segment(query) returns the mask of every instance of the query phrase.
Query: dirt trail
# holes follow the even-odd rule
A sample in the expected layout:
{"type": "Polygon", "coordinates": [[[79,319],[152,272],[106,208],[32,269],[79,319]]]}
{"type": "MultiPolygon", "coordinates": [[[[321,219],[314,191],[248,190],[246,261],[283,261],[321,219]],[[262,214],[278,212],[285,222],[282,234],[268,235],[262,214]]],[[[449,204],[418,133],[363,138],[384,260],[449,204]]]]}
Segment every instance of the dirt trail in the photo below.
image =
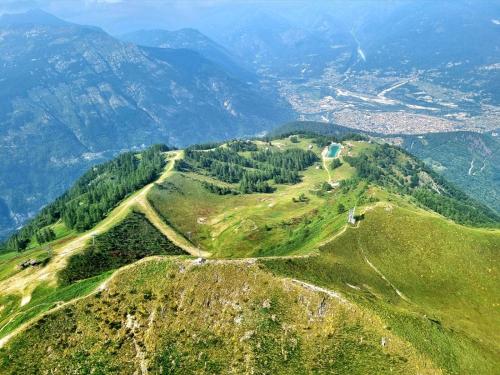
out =
{"type": "MultiPolygon", "coordinates": [[[[118,222],[126,217],[132,208],[136,208],[143,212],[151,223],[175,244],[194,256],[209,257],[211,254],[196,247],[161,219],[146,197],[154,185],[152,182],[136,192],[119,204],[107,217],[91,230],[80,235],[72,240],[54,248],[54,254],[50,263],[42,269],[27,269],[0,283],[0,290],[5,294],[21,294],[23,303],[28,303],[33,289],[42,281],[55,281],[55,276],[65,265],[69,256],[82,249],[94,237],[108,230],[118,222]]],[[[175,161],[182,157],[182,151],[174,151],[169,153],[170,159],[164,172],[155,183],[160,183],[164,181],[172,174],[175,161]]],[[[323,165],[330,181],[330,172],[326,162],[327,147],[323,152],[323,165]]],[[[345,230],[344,228],[340,233],[324,241],[325,243],[342,234],[345,230]]]]}
{"type": "MultiPolygon", "coordinates": [[[[34,288],[42,281],[55,281],[55,276],[59,270],[64,267],[69,256],[81,249],[94,237],[108,230],[127,215],[133,207],[138,207],[144,209],[146,215],[161,232],[168,236],[172,235],[174,243],[183,248],[192,255],[199,256],[200,252],[194,247],[188,243],[178,240],[180,236],[175,234],[175,231],[164,224],[149,204],[147,197],[148,193],[154,185],[154,183],[150,183],[127,198],[123,201],[103,220],[91,230],[80,235],[76,238],[66,243],[54,248],[54,254],[52,260],[45,267],[38,269],[29,268],[5,280],[0,283],[0,289],[3,294],[22,294],[22,301],[28,301],[34,288]]],[[[174,151],[169,153],[171,157],[164,172],[156,182],[161,183],[172,174],[175,161],[182,156],[182,151],[174,151]]],[[[204,256],[210,255],[205,252],[200,253],[204,256]]]]}
{"type": "Polygon", "coordinates": [[[331,184],[332,180],[331,174],[327,164],[327,160],[328,146],[324,148],[321,154],[323,166],[328,175],[328,183],[331,184]]]}
{"type": "Polygon", "coordinates": [[[203,257],[209,257],[211,254],[196,247],[163,221],[148,201],[146,197],[145,197],[137,202],[137,208],[146,215],[147,219],[161,232],[172,242],[177,246],[181,248],[189,253],[194,256],[203,257]]]}
{"type": "Polygon", "coordinates": [[[296,279],[291,279],[293,283],[300,285],[305,288],[315,291],[324,293],[333,298],[337,299],[341,302],[346,304],[350,302],[347,300],[338,292],[320,287],[316,285],[312,284],[296,279]]]}
{"type": "MultiPolygon", "coordinates": [[[[369,260],[358,238],[358,247],[360,251],[362,257],[370,268],[386,282],[394,291],[400,298],[409,303],[412,303],[410,299],[403,294],[380,270],[369,260]]],[[[378,202],[374,204],[365,208],[362,213],[364,214],[368,211],[373,209],[378,206],[386,206],[386,208],[390,208],[393,206],[385,204],[382,202],[378,202]]],[[[355,227],[350,227],[353,229],[358,229],[360,223],[359,221],[355,227]]]]}
{"type": "Polygon", "coordinates": [[[374,264],[370,262],[361,246],[359,246],[360,251],[365,261],[371,269],[381,277],[394,291],[400,298],[409,303],[411,303],[410,299],[403,294],[393,283],[388,280],[385,276],[374,264]]]}

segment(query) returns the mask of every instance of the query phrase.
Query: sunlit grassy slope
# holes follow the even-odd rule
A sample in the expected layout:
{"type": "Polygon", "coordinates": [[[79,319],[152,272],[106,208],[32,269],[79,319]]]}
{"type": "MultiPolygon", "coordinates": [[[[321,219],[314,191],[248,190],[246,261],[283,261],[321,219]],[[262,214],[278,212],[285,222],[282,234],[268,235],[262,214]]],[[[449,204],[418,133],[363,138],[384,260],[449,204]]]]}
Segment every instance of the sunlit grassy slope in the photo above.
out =
{"type": "Polygon", "coordinates": [[[185,374],[194,373],[203,374],[248,373],[269,374],[344,373],[355,374],[378,373],[438,373],[433,364],[386,328],[378,317],[363,308],[293,282],[277,278],[246,261],[223,263],[214,260],[200,266],[185,260],[150,259],[124,271],[110,282],[106,290],[46,316],[8,344],[7,350],[0,351],[0,369],[3,374],[36,374],[49,372],[56,374],[81,373],[118,373],[185,374]]]}
{"type": "MultiPolygon", "coordinates": [[[[148,198],[152,205],[166,221],[187,238],[216,256],[223,257],[238,257],[303,254],[314,250],[318,245],[338,233],[345,226],[346,212],[338,213],[338,205],[342,204],[346,207],[351,207],[357,203],[364,185],[350,191],[341,191],[321,192],[321,185],[328,181],[328,174],[321,161],[302,172],[302,182],[294,185],[275,184],[276,190],[273,194],[218,195],[208,191],[203,185],[203,180],[220,185],[231,186],[199,173],[193,172],[177,172],[165,183],[157,186],[149,193],[148,198]],[[293,201],[304,193],[308,200],[304,202],[293,201]]],[[[298,143],[291,143],[288,138],[272,141],[272,148],[279,150],[298,147],[306,149],[312,144],[312,149],[319,157],[322,151],[308,138],[300,138],[298,143]]],[[[331,173],[332,180],[338,181],[353,176],[353,169],[346,164],[331,173]]],[[[356,154],[360,150],[370,146],[365,142],[353,142],[352,154],[356,154]]],[[[259,142],[260,149],[268,146],[259,142]]]]}
{"type": "Polygon", "coordinates": [[[474,229],[460,226],[428,213],[400,208],[394,205],[387,204],[367,212],[357,228],[352,228],[329,244],[321,248],[320,255],[307,258],[261,260],[264,264],[276,274],[300,279],[319,285],[341,291],[351,299],[379,314],[392,331],[411,343],[421,352],[433,359],[438,366],[453,374],[495,374],[500,365],[500,330],[498,262],[500,258],[500,232],[496,230],[474,229]]]}
{"type": "MultiPolygon", "coordinates": [[[[301,183],[287,185],[270,182],[275,192],[218,196],[205,187],[205,182],[237,190],[239,185],[222,182],[197,169],[174,171],[172,165],[186,153],[179,151],[157,183],[131,195],[105,220],[81,237],[88,241],[97,227],[103,238],[135,208],[145,213],[145,218],[166,236],[175,235],[176,246],[205,250],[213,259],[202,265],[184,257],[171,259],[153,257],[125,267],[113,274],[109,272],[62,287],[55,284],[54,265],[20,271],[17,265],[26,259],[48,257],[47,248],[36,246],[22,254],[11,253],[0,255],[0,283],[11,285],[9,280],[37,275],[36,284],[23,284],[22,294],[0,294],[0,347],[7,334],[20,331],[25,323],[47,311],[51,311],[13,337],[0,351],[0,374],[75,373],[259,373],[422,374],[433,373],[466,374],[496,374],[500,364],[500,330],[498,265],[500,245],[499,229],[479,229],[458,225],[425,207],[408,194],[411,190],[356,177],[359,172],[345,160],[375,150],[376,143],[344,141],[340,167],[333,169],[330,160],[320,160],[300,173],[301,183]],[[361,220],[354,226],[346,224],[347,210],[354,206],[361,220]],[[333,189],[324,188],[328,181],[334,185],[333,189]]],[[[60,258],[57,271],[66,264],[67,257],[84,249],[85,241],[58,223],[54,227],[58,238],[53,244],[54,254],[60,258]],[[78,241],[79,247],[65,254],[65,244],[78,241]]],[[[310,149],[320,157],[322,151],[309,136],[300,136],[297,143],[286,137],[268,143],[256,141],[257,147],[284,150],[292,148],[310,149]]],[[[385,166],[394,173],[387,177],[407,181],[400,167],[410,161],[408,156],[398,152],[397,167],[385,166]]],[[[127,230],[117,239],[122,244],[140,239],[140,230],[127,230]]],[[[251,157],[247,150],[239,155],[251,157]]]]}

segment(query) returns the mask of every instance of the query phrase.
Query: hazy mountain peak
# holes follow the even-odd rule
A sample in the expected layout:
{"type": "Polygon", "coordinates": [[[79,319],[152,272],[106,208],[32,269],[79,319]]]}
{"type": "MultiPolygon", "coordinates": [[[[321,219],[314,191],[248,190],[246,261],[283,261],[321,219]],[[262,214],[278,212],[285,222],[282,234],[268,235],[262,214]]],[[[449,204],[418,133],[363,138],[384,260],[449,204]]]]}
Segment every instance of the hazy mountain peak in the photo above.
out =
{"type": "Polygon", "coordinates": [[[62,26],[69,25],[69,23],[55,16],[40,9],[31,9],[31,10],[21,13],[3,14],[5,15],[0,16],[0,27],[7,27],[20,26],[33,25],[56,26],[62,26]]]}
{"type": "Polygon", "coordinates": [[[121,36],[121,39],[138,44],[142,44],[151,47],[174,48],[189,48],[194,49],[193,46],[207,46],[209,45],[219,50],[226,50],[223,46],[219,45],[211,39],[198,30],[193,28],[184,28],[176,30],[154,29],[143,29],[128,33],[121,36]]]}
{"type": "Polygon", "coordinates": [[[242,68],[243,63],[236,58],[231,52],[198,30],[193,28],[184,28],[172,31],[161,29],[152,29],[140,30],[125,34],[120,37],[122,40],[144,46],[153,47],[179,49],[189,49],[197,52],[205,58],[224,68],[228,73],[245,81],[254,81],[255,77],[249,72],[242,68]]]}

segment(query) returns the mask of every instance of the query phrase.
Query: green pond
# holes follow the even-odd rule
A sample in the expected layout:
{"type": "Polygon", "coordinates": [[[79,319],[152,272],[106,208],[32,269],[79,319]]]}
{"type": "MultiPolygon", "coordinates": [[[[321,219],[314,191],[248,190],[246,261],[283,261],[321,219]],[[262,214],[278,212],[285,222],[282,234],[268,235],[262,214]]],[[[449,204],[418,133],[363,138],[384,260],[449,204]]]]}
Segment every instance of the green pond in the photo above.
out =
{"type": "Polygon", "coordinates": [[[333,143],[328,147],[327,157],[332,158],[333,158],[337,157],[339,153],[341,148],[340,144],[334,143],[333,143]]]}

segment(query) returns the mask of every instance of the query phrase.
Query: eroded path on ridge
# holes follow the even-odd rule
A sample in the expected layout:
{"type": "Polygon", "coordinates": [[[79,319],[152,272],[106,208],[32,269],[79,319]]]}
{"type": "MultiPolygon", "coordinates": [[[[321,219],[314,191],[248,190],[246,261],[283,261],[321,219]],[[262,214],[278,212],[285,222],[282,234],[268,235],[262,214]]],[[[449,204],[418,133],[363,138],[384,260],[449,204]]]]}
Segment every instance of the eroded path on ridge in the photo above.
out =
{"type": "Polygon", "coordinates": [[[69,256],[84,248],[87,243],[94,237],[105,232],[125,218],[132,208],[136,207],[146,215],[153,225],[165,235],[175,244],[194,256],[209,256],[209,253],[199,250],[178,234],[174,230],[161,220],[147,199],[147,195],[155,183],[160,183],[166,180],[173,172],[175,161],[182,157],[182,151],[173,151],[166,154],[170,156],[165,169],[161,176],[154,182],[145,186],[125,199],[114,209],[103,220],[90,230],[79,235],[75,238],[55,248],[52,259],[44,268],[28,268],[5,280],[0,283],[0,289],[3,294],[21,294],[23,304],[29,303],[32,292],[39,283],[45,281],[55,281],[57,272],[64,267],[69,256]]]}
{"type": "Polygon", "coordinates": [[[330,184],[332,183],[332,179],[330,170],[328,167],[327,163],[327,159],[329,159],[327,156],[328,150],[328,146],[324,148],[321,154],[323,166],[328,175],[328,181],[326,181],[330,184]]]}
{"type": "MultiPolygon", "coordinates": [[[[149,220],[171,240],[186,250],[189,249],[193,251],[195,256],[210,254],[200,250],[188,243],[186,248],[184,241],[188,242],[173,229],[163,222],[154,209],[152,208],[147,199],[147,195],[153,184],[147,186],[140,191],[128,201],[117,207],[116,214],[122,214],[124,207],[134,208],[138,208],[145,213],[149,220]]],[[[125,270],[134,267],[143,262],[151,261],[153,259],[165,259],[161,256],[151,256],[122,267],[117,270],[98,287],[92,292],[69,301],[57,303],[56,306],[22,324],[0,340],[0,349],[11,339],[23,331],[42,316],[49,314],[64,307],[105,289],[111,280],[125,270]]],[[[295,259],[315,257],[320,255],[319,248],[325,244],[334,240],[343,234],[349,229],[357,229],[358,227],[353,227],[345,225],[341,230],[318,245],[316,250],[306,254],[282,256],[268,256],[247,258],[229,259],[210,259],[203,261],[193,260],[188,263],[191,266],[199,266],[204,264],[231,263],[239,263],[249,265],[257,263],[259,260],[272,259],[295,259]]],[[[294,283],[300,285],[305,288],[324,293],[339,300],[344,303],[350,302],[339,292],[321,287],[298,279],[289,279],[294,283]]],[[[177,153],[176,156],[170,160],[170,164],[162,176],[157,182],[162,182],[171,174],[175,160],[180,157],[177,153]]],[[[87,235],[87,240],[89,234],[103,230],[108,228],[106,224],[96,228],[87,235]]],[[[363,213],[379,205],[380,201],[372,205],[365,208],[363,213]]],[[[67,245],[64,249],[64,254],[68,254],[69,250],[67,245]]],[[[77,249],[76,245],[71,242],[72,248],[77,249]]],[[[24,311],[18,313],[26,313],[24,311]]]]}

